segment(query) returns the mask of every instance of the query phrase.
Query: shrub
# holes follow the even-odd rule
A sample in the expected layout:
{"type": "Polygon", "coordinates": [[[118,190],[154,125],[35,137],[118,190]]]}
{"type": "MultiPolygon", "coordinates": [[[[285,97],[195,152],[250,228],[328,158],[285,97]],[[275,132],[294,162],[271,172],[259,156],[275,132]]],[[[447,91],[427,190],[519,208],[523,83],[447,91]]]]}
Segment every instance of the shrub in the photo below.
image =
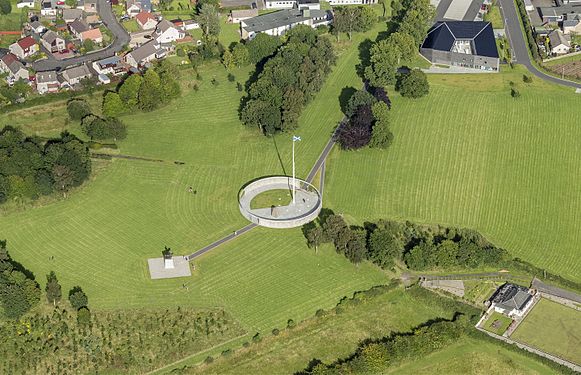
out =
{"type": "Polygon", "coordinates": [[[252,341],[256,343],[261,341],[262,339],[261,335],[259,334],[261,333],[257,333],[252,337],[252,341]]]}
{"type": "Polygon", "coordinates": [[[511,91],[511,96],[514,98],[519,98],[521,94],[520,93],[517,88],[512,88],[511,91]]]}
{"type": "Polygon", "coordinates": [[[239,81],[237,84],[237,88],[238,92],[242,92],[243,90],[243,86],[239,81]]]}
{"type": "Polygon", "coordinates": [[[230,82],[234,82],[236,78],[235,77],[233,74],[229,73],[227,77],[228,81],[230,82]]]}
{"type": "Polygon", "coordinates": [[[289,319],[287,323],[287,327],[288,329],[292,329],[292,328],[296,327],[296,324],[293,319],[289,319]]]}
{"type": "Polygon", "coordinates": [[[243,347],[246,348],[248,348],[250,346],[250,342],[246,341],[243,343],[243,347]]]}
{"type": "Polygon", "coordinates": [[[272,333],[274,336],[278,336],[280,334],[280,330],[278,328],[274,328],[272,331],[272,333]]]}
{"type": "Polygon", "coordinates": [[[222,350],[221,354],[223,357],[227,357],[231,355],[233,352],[233,350],[231,349],[227,349],[223,351],[222,350]]]}
{"type": "Polygon", "coordinates": [[[318,309],[315,314],[315,316],[319,318],[324,317],[327,315],[327,311],[323,309],[318,309]]]}
{"type": "Polygon", "coordinates": [[[532,76],[531,76],[524,74],[523,75],[523,82],[528,83],[532,83],[533,81],[533,80],[532,76]]]}
{"type": "Polygon", "coordinates": [[[67,104],[67,111],[70,118],[75,121],[79,121],[88,115],[90,115],[92,111],[90,106],[85,100],[79,99],[70,100],[67,104]]]}
{"type": "Polygon", "coordinates": [[[77,286],[73,288],[72,288],[69,293],[69,300],[71,304],[72,307],[77,310],[88,305],[88,298],[86,294],[84,292],[81,287],[77,286]]]}
{"type": "Polygon", "coordinates": [[[401,75],[398,80],[396,84],[396,88],[400,93],[403,97],[414,98],[419,98],[424,96],[429,93],[429,85],[426,74],[419,69],[413,69],[410,73],[401,75]]]}
{"type": "Polygon", "coordinates": [[[91,322],[91,317],[90,310],[86,307],[81,307],[77,312],[77,322],[81,325],[89,325],[91,322]]]}

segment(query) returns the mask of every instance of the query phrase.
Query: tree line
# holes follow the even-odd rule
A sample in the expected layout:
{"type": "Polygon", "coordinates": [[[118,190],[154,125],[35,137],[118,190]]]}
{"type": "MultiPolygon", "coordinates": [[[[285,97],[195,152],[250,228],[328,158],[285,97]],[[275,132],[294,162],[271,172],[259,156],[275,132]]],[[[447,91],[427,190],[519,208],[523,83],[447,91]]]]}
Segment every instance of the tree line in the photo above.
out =
{"type": "Polygon", "coordinates": [[[319,91],[336,60],[332,45],[328,37],[319,34],[309,26],[299,25],[288,32],[283,43],[279,46],[273,56],[267,59],[263,65],[256,79],[249,83],[248,95],[241,100],[240,120],[248,127],[257,128],[266,135],[271,135],[281,131],[290,131],[298,127],[298,119],[304,107],[315,95],[319,91]]]}
{"type": "Polygon", "coordinates": [[[88,178],[91,172],[91,162],[88,147],[84,142],[68,132],[63,132],[59,138],[44,140],[36,136],[28,137],[20,130],[10,126],[5,126],[0,132],[0,204],[12,199],[36,199],[41,196],[59,192],[64,194],[72,188],[80,185],[88,178]]]}
{"type": "Polygon", "coordinates": [[[474,268],[499,265],[508,260],[508,254],[506,250],[496,247],[475,230],[450,227],[420,225],[409,222],[405,223],[387,220],[380,220],[376,223],[366,222],[363,227],[349,226],[341,215],[334,214],[331,210],[324,210],[321,216],[315,221],[304,226],[303,231],[309,247],[317,249],[322,243],[332,243],[337,251],[343,254],[352,262],[356,264],[368,260],[384,269],[392,269],[397,261],[403,261],[411,270],[426,270],[464,268],[474,268]]]}

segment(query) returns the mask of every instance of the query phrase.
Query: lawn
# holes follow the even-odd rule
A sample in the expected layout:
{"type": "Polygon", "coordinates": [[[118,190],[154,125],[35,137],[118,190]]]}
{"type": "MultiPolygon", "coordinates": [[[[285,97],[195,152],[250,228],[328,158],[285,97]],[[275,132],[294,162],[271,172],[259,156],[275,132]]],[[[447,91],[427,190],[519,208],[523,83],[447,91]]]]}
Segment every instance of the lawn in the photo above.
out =
{"type": "Polygon", "coordinates": [[[292,191],[285,189],[278,189],[274,190],[271,190],[261,193],[252,199],[251,204],[250,202],[251,209],[268,208],[274,206],[286,206],[291,203],[292,197],[292,191]]]}
{"type": "MultiPolygon", "coordinates": [[[[289,135],[267,138],[241,125],[237,113],[241,94],[219,63],[200,70],[202,81],[198,92],[191,90],[170,105],[153,113],[137,113],[122,117],[128,126],[128,139],[120,144],[120,153],[165,160],[161,162],[114,159],[87,184],[66,199],[44,206],[0,216],[0,227],[13,257],[31,269],[42,284],[46,273],[55,269],[65,293],[74,285],[81,285],[88,295],[93,309],[104,309],[185,305],[193,307],[222,306],[239,321],[249,334],[285,324],[288,319],[299,321],[314,314],[317,309],[332,307],[342,296],[386,282],[386,274],[370,264],[355,266],[329,246],[316,253],[307,247],[300,229],[286,230],[255,229],[195,261],[196,270],[190,279],[150,281],[146,259],[160,256],[164,246],[171,247],[175,254],[190,253],[248,224],[238,211],[237,194],[243,184],[257,177],[291,172],[291,141],[289,135]],[[189,185],[198,191],[195,196],[187,192],[189,185]],[[219,85],[210,84],[213,77],[219,85]],[[175,165],[176,159],[186,164],[175,165]]],[[[358,61],[357,43],[372,34],[357,36],[351,47],[342,51],[338,62],[319,95],[310,103],[301,116],[299,132],[304,141],[297,145],[297,175],[304,178],[326,143],[335,125],[342,118],[338,97],[344,87],[361,85],[354,68],[358,61]]],[[[64,116],[64,106],[59,109],[41,111],[33,124],[16,118],[14,113],[2,117],[2,123],[14,122],[40,134],[45,134],[42,124],[47,122],[46,134],[53,134],[59,130],[50,118],[64,116]]],[[[232,72],[243,83],[249,71],[232,72]]],[[[69,124],[63,128],[78,132],[78,125],[69,124]]]]}
{"type": "MultiPolygon", "coordinates": [[[[12,9],[10,14],[0,15],[0,31],[20,31],[21,27],[21,21],[22,9],[18,9],[16,6],[17,0],[10,0],[12,9]]],[[[4,36],[1,37],[3,40],[4,36]]]]}
{"type": "Polygon", "coordinates": [[[578,113],[570,109],[579,106],[580,96],[570,89],[548,84],[536,78],[532,84],[522,84],[522,75],[527,72],[519,67],[498,74],[452,75],[429,75],[432,90],[428,96],[418,100],[405,99],[391,89],[393,145],[386,151],[369,149],[348,153],[335,148],[327,163],[326,206],[344,214],[352,223],[359,223],[385,218],[468,227],[478,230],[498,246],[505,248],[512,254],[575,281],[581,281],[581,252],[577,249],[581,239],[581,199],[578,188],[581,183],[581,174],[577,173],[581,160],[577,139],[581,138],[578,113]],[[515,82],[522,95],[519,99],[510,98],[510,81],[515,82]]]}
{"type": "Polygon", "coordinates": [[[497,312],[493,312],[489,317],[485,323],[483,328],[489,331],[498,335],[502,335],[508,328],[512,322],[512,319],[504,315],[497,312]]]}
{"type": "Polygon", "coordinates": [[[511,336],[512,339],[525,343],[558,356],[576,363],[581,363],[581,324],[581,312],[568,307],[546,299],[541,299],[533,309],[529,313],[511,336]]]}
{"type": "Polygon", "coordinates": [[[135,19],[130,19],[123,22],[122,23],[123,26],[129,33],[141,31],[141,29],[135,19]]]}
{"type": "MultiPolygon", "coordinates": [[[[291,330],[283,330],[279,336],[266,335],[260,343],[252,344],[249,348],[239,349],[232,355],[226,358],[219,358],[211,365],[204,365],[190,369],[188,373],[211,374],[237,373],[242,374],[292,374],[304,369],[312,358],[316,358],[329,364],[338,358],[343,358],[354,352],[361,341],[368,338],[379,338],[387,336],[392,332],[406,332],[414,327],[431,319],[442,318],[451,318],[450,313],[435,305],[428,305],[401,290],[397,289],[379,297],[375,297],[356,306],[349,307],[339,315],[332,313],[322,318],[311,318],[291,330]]],[[[185,363],[181,363],[178,367],[183,367],[185,363]]]]}
{"type": "Polygon", "coordinates": [[[518,375],[547,374],[555,374],[554,370],[528,356],[502,349],[498,346],[488,342],[468,338],[464,338],[455,344],[444,349],[406,363],[397,368],[389,369],[385,374],[411,374],[418,375],[445,374],[449,375],[482,374],[503,375],[507,374],[518,375]]]}
{"type": "Polygon", "coordinates": [[[504,21],[501,14],[500,9],[495,1],[494,3],[490,8],[489,12],[484,16],[484,21],[487,21],[492,23],[493,30],[494,29],[500,29],[504,28],[504,21]]]}

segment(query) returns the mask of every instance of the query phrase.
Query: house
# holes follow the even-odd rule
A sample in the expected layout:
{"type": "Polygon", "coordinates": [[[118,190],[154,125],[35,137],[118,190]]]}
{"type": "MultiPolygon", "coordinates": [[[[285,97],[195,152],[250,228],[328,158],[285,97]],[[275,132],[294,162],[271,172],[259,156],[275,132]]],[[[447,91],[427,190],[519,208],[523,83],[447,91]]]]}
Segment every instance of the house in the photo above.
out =
{"type": "Polygon", "coordinates": [[[126,9],[127,13],[130,17],[134,17],[141,12],[151,12],[152,10],[151,0],[126,0],[126,9]]]}
{"type": "Polygon", "coordinates": [[[152,13],[148,12],[139,12],[135,17],[135,19],[139,27],[143,30],[154,29],[158,23],[156,18],[154,17],[152,13]]]}
{"type": "Polygon", "coordinates": [[[103,41],[103,37],[101,32],[100,29],[96,28],[94,29],[90,29],[81,33],[80,36],[80,40],[84,42],[86,40],[91,40],[97,44],[101,44],[103,41]]]}
{"type": "Polygon", "coordinates": [[[533,5],[531,0],[524,0],[525,6],[525,8],[527,12],[531,12],[535,10],[535,9],[534,5],[533,5]]]}
{"type": "Polygon", "coordinates": [[[30,36],[26,36],[28,37],[23,38],[12,44],[9,47],[10,52],[17,56],[18,58],[23,59],[36,53],[39,49],[39,47],[35,40],[30,36]]]}
{"type": "Polygon", "coordinates": [[[194,20],[190,19],[191,20],[184,20],[183,23],[183,29],[187,31],[189,30],[198,29],[200,28],[200,26],[198,22],[194,20]]]}
{"type": "Polygon", "coordinates": [[[107,75],[103,74],[100,74],[97,76],[99,83],[104,84],[109,84],[111,81],[109,77],[107,75]]]}
{"type": "Polygon", "coordinates": [[[11,53],[5,53],[0,60],[0,71],[7,74],[7,83],[13,83],[21,79],[28,81],[29,77],[29,73],[27,69],[25,69],[23,64],[18,60],[17,56],[11,53]]]}
{"type": "Polygon", "coordinates": [[[77,19],[81,19],[83,15],[83,10],[79,9],[63,9],[62,13],[62,17],[65,22],[67,24],[72,22],[77,19]]]}
{"type": "Polygon", "coordinates": [[[34,33],[39,35],[46,31],[46,28],[37,20],[35,21],[33,21],[28,24],[28,29],[34,33]]]}
{"type": "Polygon", "coordinates": [[[297,0],[297,8],[300,9],[304,9],[306,8],[312,10],[320,10],[320,1],[318,0],[297,0]]]}
{"type": "Polygon", "coordinates": [[[151,40],[127,54],[124,61],[132,67],[136,68],[144,66],[150,62],[154,60],[162,58],[166,56],[166,50],[162,48],[155,40],[151,40]]]}
{"type": "Polygon", "coordinates": [[[62,74],[63,81],[71,87],[77,84],[82,80],[86,78],[90,78],[92,75],[90,71],[86,65],[82,65],[75,67],[66,69],[62,74]]]}
{"type": "Polygon", "coordinates": [[[571,39],[570,35],[565,35],[561,30],[557,29],[549,33],[548,35],[550,43],[551,51],[552,54],[565,54],[570,52],[571,46],[571,39]]]}
{"type": "Polygon", "coordinates": [[[93,69],[99,74],[103,74],[107,75],[109,74],[117,76],[125,74],[126,70],[127,70],[125,65],[121,60],[121,58],[117,56],[113,56],[108,58],[96,61],[92,63],[93,69]]]}
{"type": "Polygon", "coordinates": [[[244,20],[258,16],[258,9],[249,9],[245,10],[232,10],[230,16],[230,22],[235,23],[239,23],[243,20],[244,20]]]}
{"type": "Polygon", "coordinates": [[[492,26],[490,22],[474,21],[440,21],[432,26],[420,48],[420,54],[430,61],[435,64],[440,64],[492,71],[498,71],[499,67],[499,56],[492,26]]]}
{"type": "Polygon", "coordinates": [[[296,26],[302,24],[308,25],[314,28],[321,25],[327,25],[331,23],[333,18],[332,11],[303,9],[289,9],[265,14],[245,20],[240,22],[242,35],[243,39],[253,39],[259,33],[264,33],[275,36],[283,35],[287,31],[296,26]]]}
{"type": "Polygon", "coordinates": [[[57,10],[63,7],[63,5],[59,5],[57,0],[41,0],[41,15],[46,16],[56,16],[57,14],[57,10]]]}
{"type": "Polygon", "coordinates": [[[517,317],[523,317],[527,311],[532,305],[534,300],[532,292],[528,288],[510,283],[505,283],[498,289],[497,289],[488,302],[493,309],[497,312],[508,316],[512,318],[517,317]]]}
{"type": "Polygon", "coordinates": [[[80,39],[83,32],[90,30],[89,26],[84,20],[80,19],[75,19],[74,21],[68,24],[68,27],[70,31],[75,37],[80,39]]]}
{"type": "Polygon", "coordinates": [[[33,0],[19,0],[16,5],[17,8],[20,9],[25,8],[23,7],[34,8],[35,5],[35,1],[33,0]]]}
{"type": "Polygon", "coordinates": [[[46,71],[44,72],[37,72],[35,80],[36,80],[36,84],[37,90],[39,94],[52,93],[57,92],[60,88],[60,83],[59,83],[56,71],[46,71]]]}
{"type": "Polygon", "coordinates": [[[581,4],[564,4],[564,5],[553,7],[540,7],[539,10],[542,17],[543,23],[558,23],[564,21],[567,17],[571,19],[581,14],[581,4]]]}
{"type": "Polygon", "coordinates": [[[51,30],[49,30],[41,37],[40,41],[44,47],[52,53],[61,52],[66,49],[66,44],[65,39],[55,32],[51,30]]]}
{"type": "Polygon", "coordinates": [[[563,33],[567,35],[574,33],[578,35],[581,34],[581,16],[577,17],[579,18],[569,19],[563,21],[562,26],[563,33]]]}
{"type": "Polygon", "coordinates": [[[152,36],[157,42],[162,44],[174,42],[185,37],[185,31],[180,30],[176,27],[169,21],[164,19],[158,23],[154,32],[152,36]]]}

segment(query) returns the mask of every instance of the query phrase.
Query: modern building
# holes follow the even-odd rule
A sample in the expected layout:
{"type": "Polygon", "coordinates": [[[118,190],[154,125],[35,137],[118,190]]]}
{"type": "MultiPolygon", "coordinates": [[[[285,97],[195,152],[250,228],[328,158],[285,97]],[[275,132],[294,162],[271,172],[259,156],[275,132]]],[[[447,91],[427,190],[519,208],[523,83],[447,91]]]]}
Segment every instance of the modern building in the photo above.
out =
{"type": "Polygon", "coordinates": [[[298,25],[304,24],[315,28],[322,25],[327,25],[331,23],[333,19],[332,12],[327,10],[293,9],[289,9],[265,14],[245,20],[241,21],[241,34],[244,39],[253,39],[259,33],[265,33],[269,35],[278,36],[283,35],[285,32],[298,25]]]}
{"type": "Polygon", "coordinates": [[[30,9],[34,8],[35,3],[34,0],[19,0],[16,5],[18,9],[21,9],[25,7],[32,8],[30,9]]]}
{"type": "MultiPolygon", "coordinates": [[[[320,4],[319,0],[265,0],[265,9],[286,9],[301,8],[306,7],[310,9],[320,9],[320,4]]],[[[328,1],[331,6],[354,5],[368,5],[377,4],[377,0],[330,0],[328,1]]]]}
{"type": "Polygon", "coordinates": [[[17,56],[18,58],[23,59],[34,54],[38,52],[39,47],[35,39],[30,36],[26,36],[28,37],[23,38],[12,44],[9,47],[10,52],[17,56]]]}
{"type": "Polygon", "coordinates": [[[494,71],[498,71],[499,67],[499,56],[492,26],[490,22],[454,21],[442,21],[436,23],[428,32],[427,36],[420,48],[420,53],[427,59],[433,63],[484,70],[494,71]]]}
{"type": "Polygon", "coordinates": [[[353,5],[368,5],[377,4],[377,0],[329,0],[329,4],[332,6],[353,5]]]}
{"type": "Polygon", "coordinates": [[[60,88],[60,84],[58,80],[57,73],[54,71],[47,71],[43,72],[37,72],[35,80],[36,80],[36,84],[37,90],[39,94],[52,93],[57,92],[60,88]]]}
{"type": "Polygon", "coordinates": [[[523,317],[525,314],[532,305],[534,301],[532,292],[528,288],[510,283],[504,283],[492,296],[488,302],[493,309],[497,312],[512,317],[523,317]]]}

